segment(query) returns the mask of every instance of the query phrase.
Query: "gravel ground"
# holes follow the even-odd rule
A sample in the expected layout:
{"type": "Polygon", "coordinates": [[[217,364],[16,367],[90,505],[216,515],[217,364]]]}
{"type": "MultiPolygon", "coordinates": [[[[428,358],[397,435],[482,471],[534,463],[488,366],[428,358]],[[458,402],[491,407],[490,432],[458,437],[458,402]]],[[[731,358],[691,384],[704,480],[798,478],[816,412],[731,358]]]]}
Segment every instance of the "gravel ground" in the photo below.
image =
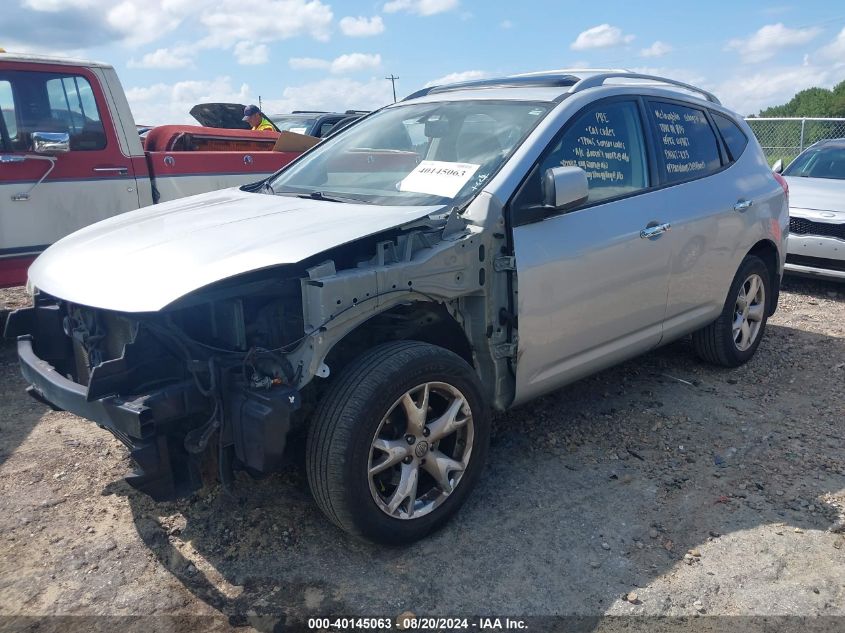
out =
{"type": "MultiPolygon", "coordinates": [[[[688,617],[699,623],[724,621],[710,616],[805,616],[829,630],[844,630],[845,618],[826,620],[815,616],[845,616],[845,286],[790,278],[754,361],[730,372],[700,364],[682,341],[585,380],[497,418],[488,467],[480,485],[459,515],[442,531],[411,547],[386,549],[352,541],[326,521],[312,503],[301,465],[260,481],[239,477],[232,495],[216,487],[183,502],[156,504],[120,480],[129,466],[123,447],[110,434],[66,412],[50,412],[25,395],[12,346],[0,346],[0,616],[206,616],[204,630],[281,630],[314,615],[397,615],[408,610],[419,615],[652,615],[688,617]]],[[[159,630],[186,631],[197,627],[198,620],[161,619],[159,630]]],[[[0,626],[35,627],[45,622],[5,618],[0,626]]],[[[24,294],[19,289],[0,296],[9,305],[21,303],[24,294]]],[[[586,629],[608,629],[606,621],[587,623],[586,629]]],[[[639,619],[615,619],[622,629],[639,619]]],[[[652,622],[645,630],[663,630],[652,622]]]]}

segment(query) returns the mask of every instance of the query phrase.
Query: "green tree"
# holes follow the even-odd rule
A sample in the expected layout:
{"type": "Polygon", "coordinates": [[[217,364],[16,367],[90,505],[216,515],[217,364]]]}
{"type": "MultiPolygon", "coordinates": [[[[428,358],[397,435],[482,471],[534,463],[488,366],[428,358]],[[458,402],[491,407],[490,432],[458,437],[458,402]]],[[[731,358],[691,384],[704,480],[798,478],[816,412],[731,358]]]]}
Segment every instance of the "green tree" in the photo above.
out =
{"type": "Polygon", "coordinates": [[[764,109],[760,112],[759,117],[845,117],[845,81],[842,81],[831,90],[823,88],[811,88],[800,91],[789,101],[785,104],[764,109]]]}

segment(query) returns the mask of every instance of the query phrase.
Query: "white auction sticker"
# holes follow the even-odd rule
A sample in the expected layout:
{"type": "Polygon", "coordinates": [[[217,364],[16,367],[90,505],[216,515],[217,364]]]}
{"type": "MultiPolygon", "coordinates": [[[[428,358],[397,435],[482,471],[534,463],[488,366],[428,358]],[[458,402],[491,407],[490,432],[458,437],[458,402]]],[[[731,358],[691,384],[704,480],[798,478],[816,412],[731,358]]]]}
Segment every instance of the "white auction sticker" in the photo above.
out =
{"type": "Polygon", "coordinates": [[[440,161],[431,161],[427,160],[419,163],[399,184],[399,191],[423,193],[451,198],[455,196],[476,172],[480,165],[474,164],[440,161]]]}

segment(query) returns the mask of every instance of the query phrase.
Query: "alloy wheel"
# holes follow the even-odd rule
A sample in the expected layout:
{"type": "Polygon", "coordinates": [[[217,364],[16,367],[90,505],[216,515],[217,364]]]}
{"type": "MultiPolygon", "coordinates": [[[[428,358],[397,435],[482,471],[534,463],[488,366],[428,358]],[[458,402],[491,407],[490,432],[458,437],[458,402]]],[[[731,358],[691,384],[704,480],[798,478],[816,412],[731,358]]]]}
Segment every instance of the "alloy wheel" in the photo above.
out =
{"type": "Polygon", "coordinates": [[[373,498],[379,508],[390,517],[404,520],[415,519],[430,513],[444,503],[459,484],[471,458],[474,434],[472,411],[465,396],[453,386],[440,382],[427,382],[409,390],[396,400],[382,420],[372,440],[368,465],[369,486],[373,498]]]}
{"type": "Polygon", "coordinates": [[[764,282],[758,274],[754,273],[750,275],[740,287],[735,304],[732,330],[735,347],[740,351],[746,351],[753,345],[759,335],[765,314],[766,299],[764,282]]]}

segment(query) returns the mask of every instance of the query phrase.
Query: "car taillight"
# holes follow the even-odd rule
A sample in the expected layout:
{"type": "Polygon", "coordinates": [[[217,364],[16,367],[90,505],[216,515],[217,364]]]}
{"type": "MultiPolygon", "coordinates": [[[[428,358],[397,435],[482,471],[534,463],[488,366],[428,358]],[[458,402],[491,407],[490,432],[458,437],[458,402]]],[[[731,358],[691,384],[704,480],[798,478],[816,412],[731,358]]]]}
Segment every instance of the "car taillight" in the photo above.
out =
{"type": "Polygon", "coordinates": [[[773,172],[774,177],[781,186],[788,201],[789,193],[789,187],[787,182],[783,176],[779,173],[773,172]]]}

